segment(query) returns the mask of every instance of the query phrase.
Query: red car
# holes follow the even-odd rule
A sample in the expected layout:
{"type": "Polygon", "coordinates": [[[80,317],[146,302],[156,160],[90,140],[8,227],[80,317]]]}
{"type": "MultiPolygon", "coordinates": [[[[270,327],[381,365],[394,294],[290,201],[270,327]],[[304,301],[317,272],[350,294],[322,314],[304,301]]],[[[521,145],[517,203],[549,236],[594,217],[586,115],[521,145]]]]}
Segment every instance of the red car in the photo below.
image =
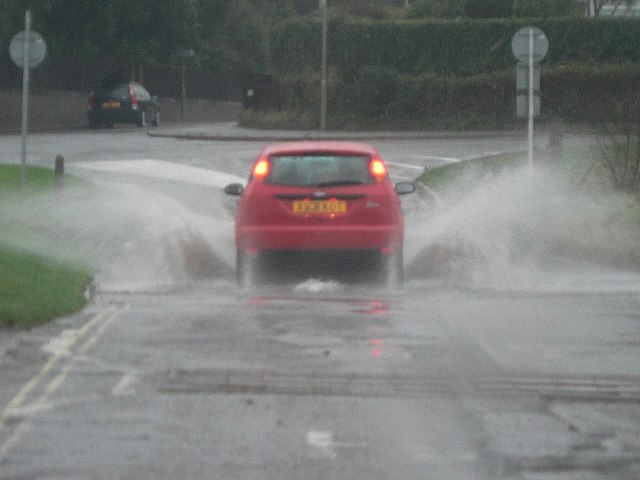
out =
{"type": "Polygon", "coordinates": [[[225,189],[225,193],[240,196],[236,217],[237,280],[240,285],[249,285],[257,279],[256,270],[263,271],[270,259],[277,258],[276,264],[283,262],[309,268],[336,263],[348,270],[357,266],[371,267],[382,277],[391,281],[401,282],[403,273],[402,258],[404,231],[403,217],[398,194],[414,192],[413,183],[401,182],[393,186],[389,179],[386,166],[373,146],[361,143],[334,141],[302,141],[277,144],[265,147],[254,164],[246,188],[241,184],[230,184],[225,189]]]}

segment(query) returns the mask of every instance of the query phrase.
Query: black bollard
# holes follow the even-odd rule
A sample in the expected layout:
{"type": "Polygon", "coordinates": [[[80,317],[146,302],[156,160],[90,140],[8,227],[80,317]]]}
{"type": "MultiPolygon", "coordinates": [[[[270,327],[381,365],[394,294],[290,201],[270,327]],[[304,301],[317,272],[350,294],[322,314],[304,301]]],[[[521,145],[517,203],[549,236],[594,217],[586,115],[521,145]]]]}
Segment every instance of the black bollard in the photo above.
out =
{"type": "Polygon", "coordinates": [[[57,154],[55,158],[55,166],[54,170],[55,188],[58,189],[62,189],[64,185],[64,158],[61,154],[57,154]]]}

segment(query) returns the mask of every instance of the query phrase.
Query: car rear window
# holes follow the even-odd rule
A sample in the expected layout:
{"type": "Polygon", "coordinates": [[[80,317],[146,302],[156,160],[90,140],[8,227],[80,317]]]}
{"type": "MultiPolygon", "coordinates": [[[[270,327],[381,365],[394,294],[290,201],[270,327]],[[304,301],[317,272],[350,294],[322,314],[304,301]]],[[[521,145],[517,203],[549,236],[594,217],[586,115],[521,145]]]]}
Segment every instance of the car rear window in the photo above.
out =
{"type": "Polygon", "coordinates": [[[110,96],[116,99],[124,100],[128,100],[129,98],[129,92],[128,85],[122,85],[113,90],[110,94],[110,96]]]}
{"type": "Polygon", "coordinates": [[[147,90],[143,87],[139,85],[134,85],[134,90],[138,99],[141,100],[148,100],[151,98],[150,95],[147,90]]]}
{"type": "Polygon", "coordinates": [[[315,154],[313,155],[270,156],[271,169],[265,183],[277,185],[298,186],[333,186],[375,183],[369,171],[369,155],[349,155],[315,154]]]}

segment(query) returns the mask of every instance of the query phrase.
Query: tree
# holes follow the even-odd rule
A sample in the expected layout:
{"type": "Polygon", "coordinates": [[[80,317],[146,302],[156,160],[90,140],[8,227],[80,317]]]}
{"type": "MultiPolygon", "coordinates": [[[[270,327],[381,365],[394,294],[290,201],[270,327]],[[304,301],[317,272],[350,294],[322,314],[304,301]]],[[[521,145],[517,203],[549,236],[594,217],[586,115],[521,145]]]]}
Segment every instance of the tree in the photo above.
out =
{"type": "Polygon", "coordinates": [[[463,13],[465,17],[474,18],[499,18],[510,17],[512,14],[513,0],[466,0],[464,3],[463,13]]]}
{"type": "Polygon", "coordinates": [[[581,0],[584,5],[583,10],[588,14],[592,13],[597,16],[605,5],[612,5],[614,14],[618,10],[624,7],[628,7],[633,5],[637,0],[581,0]],[[590,11],[593,7],[593,12],[590,11]]]}
{"type": "Polygon", "coordinates": [[[515,0],[513,7],[513,15],[516,17],[552,17],[574,15],[579,13],[578,3],[574,0],[515,0]]]}
{"type": "Polygon", "coordinates": [[[201,65],[213,70],[257,72],[266,70],[269,36],[269,31],[275,23],[300,13],[299,9],[317,8],[319,0],[64,0],[0,0],[0,42],[6,46],[14,34],[23,29],[24,10],[30,8],[33,18],[33,28],[43,35],[47,42],[50,57],[59,58],[69,54],[79,59],[109,60],[137,65],[174,63],[180,58],[178,52],[191,48],[197,52],[191,65],[201,65]]]}
{"type": "Polygon", "coordinates": [[[13,34],[18,32],[16,31],[14,25],[15,23],[14,18],[16,17],[15,12],[17,11],[16,2],[11,0],[5,0],[0,3],[0,45],[4,46],[8,44],[13,34]]]}
{"type": "Polygon", "coordinates": [[[33,20],[32,27],[42,33],[46,33],[43,26],[50,13],[52,1],[48,0],[0,0],[0,35],[1,45],[7,45],[11,38],[18,32],[24,30],[24,14],[27,9],[31,11],[33,20]]]}
{"type": "Polygon", "coordinates": [[[108,4],[89,0],[53,0],[50,14],[47,20],[47,43],[54,54],[64,52],[81,57],[107,56],[105,41],[111,34],[111,26],[112,22],[109,16],[108,4]]]}
{"type": "Polygon", "coordinates": [[[109,0],[108,5],[108,17],[111,23],[108,28],[108,42],[106,46],[116,57],[142,63],[166,62],[181,49],[195,47],[198,41],[197,28],[198,23],[196,6],[192,0],[138,0],[134,2],[127,0],[109,0]]]}
{"type": "Polygon", "coordinates": [[[264,18],[259,15],[265,11],[249,0],[198,0],[198,16],[201,24],[200,33],[203,42],[202,46],[201,59],[206,65],[217,70],[228,69],[243,72],[253,72],[262,71],[266,68],[267,32],[273,19],[268,17],[264,18]]]}
{"type": "Polygon", "coordinates": [[[640,96],[634,92],[630,92],[624,98],[612,99],[612,107],[606,119],[594,124],[594,129],[599,140],[600,150],[597,166],[604,170],[611,182],[613,188],[618,191],[626,193],[640,193],[640,96]]]}

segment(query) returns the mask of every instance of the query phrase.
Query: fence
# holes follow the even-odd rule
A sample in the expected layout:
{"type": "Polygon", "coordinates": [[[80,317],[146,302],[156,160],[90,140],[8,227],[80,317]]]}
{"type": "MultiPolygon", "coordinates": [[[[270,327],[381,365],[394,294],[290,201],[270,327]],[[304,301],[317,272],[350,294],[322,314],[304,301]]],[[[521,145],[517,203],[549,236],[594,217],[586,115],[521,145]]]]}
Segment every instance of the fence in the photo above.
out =
{"type": "MultiPolygon", "coordinates": [[[[47,57],[42,64],[31,72],[31,83],[33,90],[43,92],[54,90],[81,92],[89,92],[103,77],[116,75],[124,80],[137,80],[144,84],[153,95],[170,98],[181,98],[183,71],[182,66],[168,65],[136,65],[98,60],[80,59],[76,57],[56,58],[47,57]]],[[[186,97],[219,101],[235,101],[240,99],[241,86],[240,75],[230,71],[216,72],[186,67],[185,74],[186,97]]],[[[12,63],[7,52],[0,57],[0,89],[20,89],[22,84],[22,71],[12,63]]]]}

